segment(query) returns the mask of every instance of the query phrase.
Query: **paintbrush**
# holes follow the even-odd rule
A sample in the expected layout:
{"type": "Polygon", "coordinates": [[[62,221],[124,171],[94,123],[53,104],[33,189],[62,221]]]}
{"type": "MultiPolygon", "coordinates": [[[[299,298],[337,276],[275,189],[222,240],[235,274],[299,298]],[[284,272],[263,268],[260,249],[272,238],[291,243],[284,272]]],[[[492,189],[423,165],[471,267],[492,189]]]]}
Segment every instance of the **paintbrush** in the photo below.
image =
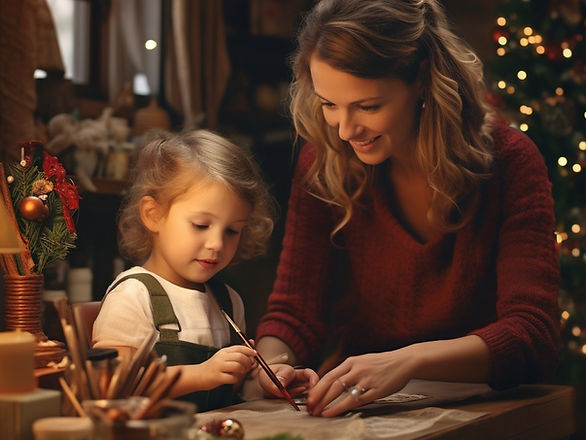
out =
{"type": "MultiPolygon", "coordinates": [[[[289,403],[298,411],[300,411],[299,407],[295,403],[290,395],[286,389],[266,362],[258,352],[256,353],[255,358],[261,367],[272,381],[278,388],[289,403]]],[[[237,325],[224,310],[221,310],[225,318],[229,323],[246,346],[252,349],[254,349],[246,337],[237,325]]]]}

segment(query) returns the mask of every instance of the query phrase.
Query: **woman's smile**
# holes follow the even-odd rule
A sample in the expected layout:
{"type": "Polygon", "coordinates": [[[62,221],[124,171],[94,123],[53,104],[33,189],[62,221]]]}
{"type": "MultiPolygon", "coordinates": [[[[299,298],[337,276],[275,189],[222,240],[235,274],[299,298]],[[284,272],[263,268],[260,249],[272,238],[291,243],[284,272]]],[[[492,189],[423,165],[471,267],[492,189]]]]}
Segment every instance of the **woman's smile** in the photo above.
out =
{"type": "Polygon", "coordinates": [[[349,143],[353,149],[359,152],[363,153],[367,153],[371,151],[375,147],[376,143],[381,137],[381,134],[372,138],[365,140],[350,140],[349,143]]]}

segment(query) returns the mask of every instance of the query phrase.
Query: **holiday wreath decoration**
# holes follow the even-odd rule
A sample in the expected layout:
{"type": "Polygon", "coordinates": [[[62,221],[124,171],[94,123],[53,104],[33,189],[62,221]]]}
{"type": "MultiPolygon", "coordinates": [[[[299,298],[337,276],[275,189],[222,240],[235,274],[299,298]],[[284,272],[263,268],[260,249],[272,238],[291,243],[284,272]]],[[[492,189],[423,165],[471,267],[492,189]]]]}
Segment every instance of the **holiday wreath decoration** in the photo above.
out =
{"type": "Polygon", "coordinates": [[[65,170],[56,157],[46,152],[42,144],[37,141],[30,141],[21,145],[21,157],[18,163],[7,164],[6,168],[0,163],[0,193],[10,220],[10,226],[20,248],[18,252],[11,254],[0,254],[0,262],[2,267],[4,290],[4,313],[6,331],[18,330],[33,333],[37,342],[34,353],[35,368],[44,367],[53,362],[59,362],[65,355],[64,343],[57,341],[49,341],[42,328],[42,295],[44,280],[43,270],[53,262],[64,259],[75,244],[77,236],[73,219],[78,208],[80,196],[74,183],[67,178],[65,170]]]}
{"type": "Polygon", "coordinates": [[[2,174],[2,193],[6,206],[12,206],[18,234],[23,246],[23,252],[13,255],[2,255],[2,266],[5,274],[18,275],[42,274],[44,269],[53,262],[65,259],[69,251],[75,247],[76,231],[73,218],[78,209],[80,196],[75,185],[67,176],[65,170],[57,158],[49,154],[39,141],[30,141],[21,145],[21,159],[19,163],[8,164],[6,170],[1,170],[2,174]]]}

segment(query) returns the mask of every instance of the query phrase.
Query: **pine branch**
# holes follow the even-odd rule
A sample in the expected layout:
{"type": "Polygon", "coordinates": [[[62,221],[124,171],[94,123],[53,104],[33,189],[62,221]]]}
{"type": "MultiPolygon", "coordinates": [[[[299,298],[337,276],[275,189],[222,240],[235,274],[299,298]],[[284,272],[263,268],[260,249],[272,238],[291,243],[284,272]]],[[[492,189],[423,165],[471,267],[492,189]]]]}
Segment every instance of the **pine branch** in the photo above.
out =
{"type": "MultiPolygon", "coordinates": [[[[29,220],[20,215],[19,207],[23,199],[32,195],[33,183],[45,179],[45,173],[34,166],[25,168],[17,164],[10,164],[9,169],[10,175],[14,178],[10,186],[10,194],[18,226],[22,234],[26,239],[28,248],[34,264],[33,272],[42,273],[45,268],[53,262],[65,259],[69,251],[74,248],[77,235],[68,230],[63,214],[63,206],[60,198],[54,190],[46,194],[45,204],[48,208],[48,215],[43,219],[29,220]]],[[[15,259],[16,266],[20,267],[22,263],[15,259]]]]}

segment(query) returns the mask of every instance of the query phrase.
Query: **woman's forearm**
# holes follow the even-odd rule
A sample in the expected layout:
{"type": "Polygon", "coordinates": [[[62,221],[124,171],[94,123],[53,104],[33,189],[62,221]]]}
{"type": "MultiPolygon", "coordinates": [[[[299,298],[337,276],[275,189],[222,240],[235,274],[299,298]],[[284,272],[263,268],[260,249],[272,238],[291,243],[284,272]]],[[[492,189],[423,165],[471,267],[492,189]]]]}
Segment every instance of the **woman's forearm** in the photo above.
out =
{"type": "Polygon", "coordinates": [[[490,374],[490,354],[486,343],[479,337],[475,335],[470,335],[454,339],[433,341],[414,344],[403,349],[405,355],[415,360],[412,378],[443,381],[470,382],[487,382],[490,374]]]}
{"type": "Polygon", "coordinates": [[[280,339],[272,336],[264,336],[256,342],[256,349],[267,362],[271,363],[271,360],[276,359],[275,363],[287,363],[294,366],[296,362],[296,356],[290,347],[280,339]],[[286,359],[284,359],[284,355],[286,355],[286,359]]]}

